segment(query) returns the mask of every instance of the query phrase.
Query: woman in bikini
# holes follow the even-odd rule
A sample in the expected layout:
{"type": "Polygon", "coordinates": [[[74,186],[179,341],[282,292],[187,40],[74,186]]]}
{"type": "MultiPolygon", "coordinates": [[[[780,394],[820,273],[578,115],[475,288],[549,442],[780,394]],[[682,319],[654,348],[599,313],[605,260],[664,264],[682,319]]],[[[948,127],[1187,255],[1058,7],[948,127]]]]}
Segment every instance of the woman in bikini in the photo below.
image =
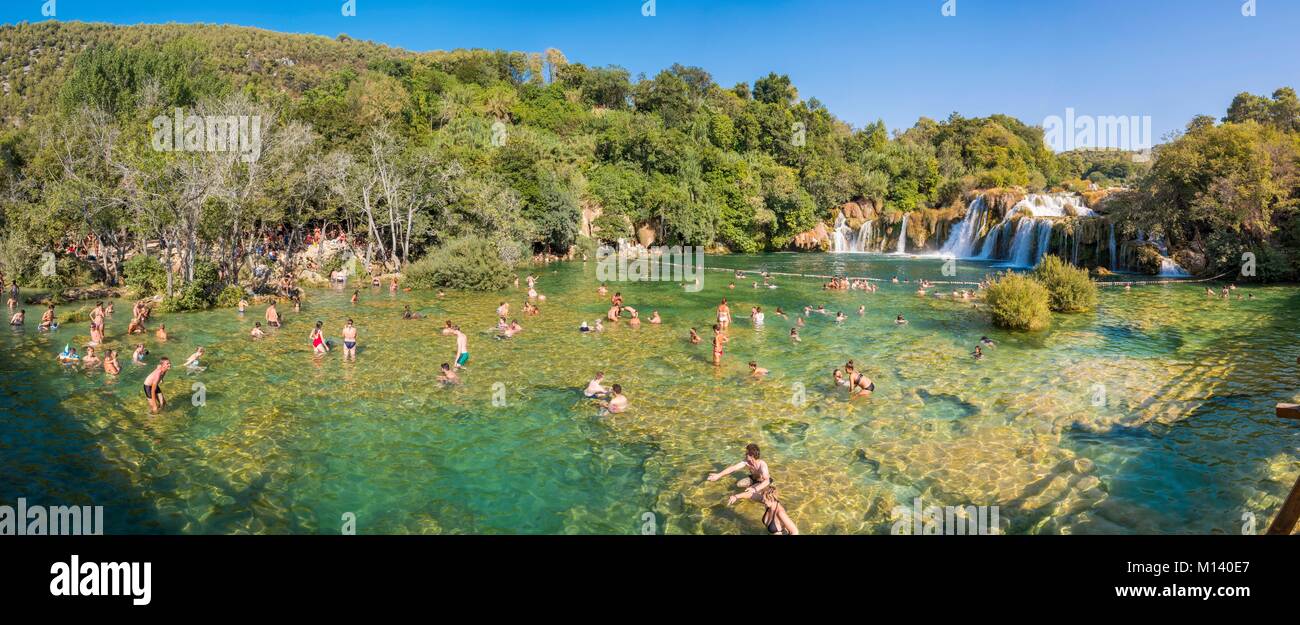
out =
{"type": "Polygon", "coordinates": [[[874,382],[861,373],[855,370],[855,366],[853,361],[849,361],[844,367],[849,383],[850,398],[863,397],[869,397],[875,390],[874,382]]]}

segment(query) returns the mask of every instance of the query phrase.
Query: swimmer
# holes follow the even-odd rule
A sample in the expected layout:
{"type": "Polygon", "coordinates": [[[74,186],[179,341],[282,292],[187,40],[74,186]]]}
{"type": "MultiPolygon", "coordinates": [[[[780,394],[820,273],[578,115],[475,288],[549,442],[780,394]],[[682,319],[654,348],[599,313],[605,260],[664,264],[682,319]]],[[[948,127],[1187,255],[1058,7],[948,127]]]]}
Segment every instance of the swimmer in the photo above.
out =
{"type": "Polygon", "coordinates": [[[265,319],[269,328],[279,328],[281,325],[280,316],[276,308],[276,300],[271,300],[268,304],[265,314],[265,319]]]}
{"type": "Polygon", "coordinates": [[[454,335],[456,338],[456,347],[455,368],[460,369],[464,368],[469,359],[470,355],[468,349],[468,338],[460,329],[458,325],[452,325],[449,320],[446,327],[442,330],[442,334],[447,335],[454,335]]]}
{"type": "Polygon", "coordinates": [[[698,344],[703,341],[698,333],[696,328],[691,328],[690,331],[689,342],[692,344],[698,344]]]}
{"type": "Polygon", "coordinates": [[[590,398],[594,398],[608,395],[609,391],[603,385],[604,376],[603,372],[597,372],[592,380],[591,379],[583,392],[584,396],[590,398]]]}
{"type": "Polygon", "coordinates": [[[835,318],[836,323],[841,323],[847,319],[846,315],[841,311],[837,311],[835,318]]]}
{"type": "Polygon", "coordinates": [[[594,327],[596,332],[603,332],[604,328],[603,324],[603,320],[598,318],[594,327]]]}
{"type": "Polygon", "coordinates": [[[751,443],[746,446],[745,459],[722,470],[724,471],[708,474],[707,481],[714,482],[732,473],[743,470],[748,471],[749,476],[738,481],[735,486],[744,490],[740,493],[730,496],[727,503],[732,506],[738,499],[747,498],[758,502],[761,497],[760,493],[773,483],[767,463],[761,459],[760,449],[757,444],[751,443]]]}
{"type": "Polygon", "coordinates": [[[721,324],[714,325],[713,350],[713,361],[715,366],[720,366],[725,344],[730,340],[723,332],[721,324]]]}
{"type": "Polygon", "coordinates": [[[418,320],[424,318],[421,314],[412,312],[409,305],[405,305],[402,314],[402,319],[407,320],[418,320]]]}
{"type": "Polygon", "coordinates": [[[861,305],[858,309],[857,313],[861,316],[865,314],[865,305],[861,305]]]}
{"type": "Polygon", "coordinates": [[[762,310],[761,306],[754,306],[751,311],[751,319],[754,327],[762,327],[765,321],[765,315],[762,310]]]}
{"type": "Polygon", "coordinates": [[[196,348],[196,351],[188,357],[184,364],[187,369],[194,370],[201,370],[202,368],[200,361],[204,354],[204,348],[200,346],[196,348]]]}
{"type": "Polygon", "coordinates": [[[503,300],[496,309],[496,313],[498,317],[504,318],[509,316],[509,304],[503,300]]]}
{"type": "Polygon", "coordinates": [[[628,322],[630,327],[635,328],[639,328],[641,323],[639,318],[639,314],[637,310],[631,307],[625,307],[630,313],[630,317],[628,322]]]}
{"type": "Polygon", "coordinates": [[[846,379],[844,377],[842,370],[837,368],[833,372],[833,379],[835,386],[839,386],[846,387],[850,385],[850,382],[846,379]]]}
{"type": "Polygon", "coordinates": [[[83,367],[90,368],[102,365],[102,361],[96,354],[94,346],[88,346],[86,349],[86,353],[82,360],[83,367]]]}
{"type": "Polygon", "coordinates": [[[161,384],[167,372],[170,368],[170,362],[168,358],[162,357],[155,369],[146,378],[143,386],[145,395],[148,400],[151,412],[157,413],[165,408],[166,400],[161,388],[161,384]]]}
{"type": "Polygon", "coordinates": [[[341,333],[345,349],[344,356],[344,360],[350,360],[355,361],[356,357],[357,333],[357,329],[353,320],[349,318],[342,329],[341,333]]]}
{"type": "Polygon", "coordinates": [[[155,338],[162,342],[166,342],[168,339],[168,335],[165,328],[165,324],[160,324],[159,329],[155,333],[155,338]]]}
{"type": "Polygon", "coordinates": [[[324,323],[318,320],[311,332],[309,339],[312,345],[314,352],[317,356],[322,355],[330,351],[330,347],[324,338],[322,328],[324,323]]]}
{"type": "Polygon", "coordinates": [[[504,329],[504,338],[511,338],[523,331],[523,326],[516,320],[512,320],[504,329]]]}
{"type": "Polygon", "coordinates": [[[904,319],[903,315],[899,314],[901,315],[897,315],[895,321],[896,325],[904,325],[908,324],[908,321],[904,319]]]}
{"type": "Polygon", "coordinates": [[[651,324],[657,325],[662,324],[662,320],[657,310],[652,311],[652,315],[649,321],[650,325],[651,324]]]}
{"type": "Polygon", "coordinates": [[[359,290],[355,290],[351,297],[350,303],[354,305],[358,303],[359,297],[359,290]]]}
{"type": "Polygon", "coordinates": [[[12,315],[10,321],[10,325],[16,327],[25,325],[25,310],[19,310],[12,315]]]}
{"type": "Polygon", "coordinates": [[[250,336],[255,339],[263,338],[265,334],[261,326],[261,322],[255,322],[255,327],[250,331],[250,336]]]}
{"type": "Polygon", "coordinates": [[[144,322],[142,317],[137,316],[132,319],[127,330],[128,334],[143,334],[145,331],[144,322]]]}
{"type": "Polygon", "coordinates": [[[862,373],[857,372],[853,361],[850,361],[843,366],[849,382],[850,398],[865,397],[870,397],[876,388],[874,382],[862,373]]]}
{"type": "Polygon", "coordinates": [[[994,341],[986,336],[981,336],[980,342],[983,346],[994,347],[995,345],[994,341]]]}
{"type": "Polygon", "coordinates": [[[588,333],[592,331],[592,330],[588,323],[585,320],[580,323],[579,330],[582,333],[588,333]]]}
{"type": "Polygon", "coordinates": [[[392,277],[390,280],[390,286],[389,288],[390,294],[396,294],[398,287],[398,281],[396,277],[392,277]]]}
{"type": "Polygon", "coordinates": [[[132,361],[134,364],[141,365],[145,364],[145,358],[148,354],[148,353],[143,344],[137,344],[132,355],[132,361]]]}
{"type": "Polygon", "coordinates": [[[797,327],[791,329],[789,337],[790,336],[791,341],[797,343],[802,341],[798,333],[797,327]]]}
{"type": "Polygon", "coordinates": [[[626,411],[629,405],[629,400],[623,393],[622,387],[618,384],[614,384],[610,390],[609,400],[605,401],[599,401],[598,403],[603,409],[601,415],[609,413],[618,414],[626,411]]]}
{"type": "Polygon", "coordinates": [[[717,315],[718,325],[724,332],[728,327],[731,321],[731,312],[726,299],[724,298],[717,308],[717,315]]]}
{"type": "Polygon", "coordinates": [[[80,360],[80,356],[78,355],[77,350],[69,345],[65,345],[65,349],[59,354],[58,359],[61,364],[71,364],[80,360]]]}
{"type": "Polygon", "coordinates": [[[984,356],[983,352],[981,347],[977,345],[973,353],[972,352],[972,356],[976,361],[981,360],[984,356]]]}
{"type": "Polygon", "coordinates": [[[459,382],[459,378],[449,363],[442,363],[440,367],[440,373],[438,377],[438,381],[444,384],[455,384],[459,382]]]}
{"type": "Polygon", "coordinates": [[[788,319],[788,316],[779,305],[775,310],[774,314],[775,314],[785,319],[788,319]]]}
{"type": "Polygon", "coordinates": [[[41,322],[38,327],[39,330],[52,330],[57,329],[57,325],[55,321],[55,306],[51,303],[42,316],[41,322]]]}
{"type": "Polygon", "coordinates": [[[761,378],[769,373],[769,370],[758,366],[756,361],[750,361],[748,364],[751,371],[751,377],[757,378],[761,378]]]}
{"type": "Polygon", "coordinates": [[[602,283],[597,290],[598,294],[603,297],[609,292],[605,284],[602,283]]]}
{"type": "Polygon", "coordinates": [[[242,316],[246,311],[246,310],[249,305],[248,301],[244,298],[241,297],[237,305],[238,313],[242,316]]]}
{"type": "Polygon", "coordinates": [[[103,362],[103,369],[107,375],[116,375],[120,373],[120,364],[119,364],[116,350],[109,350],[103,362]]]}
{"type": "Polygon", "coordinates": [[[772,486],[761,493],[761,503],[766,507],[761,521],[770,535],[799,535],[799,530],[790,518],[785,508],[780,502],[778,490],[772,486]]]}

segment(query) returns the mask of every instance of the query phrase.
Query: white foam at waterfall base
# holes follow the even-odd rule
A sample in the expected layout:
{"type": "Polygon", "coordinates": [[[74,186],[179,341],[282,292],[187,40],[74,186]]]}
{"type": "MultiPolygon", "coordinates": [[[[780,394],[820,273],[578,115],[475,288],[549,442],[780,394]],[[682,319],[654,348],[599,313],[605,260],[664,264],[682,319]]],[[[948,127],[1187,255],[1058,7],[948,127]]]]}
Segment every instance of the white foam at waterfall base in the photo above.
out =
{"type": "Polygon", "coordinates": [[[943,256],[987,260],[1009,260],[1013,265],[1023,267],[1035,266],[1045,256],[1050,240],[1052,219],[1073,216],[1094,217],[1098,214],[1086,206],[1081,196],[1073,193],[1050,194],[1029,194],[1009,210],[999,224],[988,229],[988,234],[980,238],[979,233],[985,229],[990,212],[982,194],[971,202],[964,217],[953,229],[941,251],[943,256]],[[996,257],[998,239],[1004,235],[1012,237],[1007,258],[996,257]],[[1068,212],[1066,206],[1072,206],[1074,210],[1068,212]]]}
{"type": "Polygon", "coordinates": [[[1171,258],[1161,256],[1161,268],[1158,277],[1184,278],[1191,277],[1189,273],[1171,258]]]}
{"type": "Polygon", "coordinates": [[[896,249],[896,254],[906,254],[906,237],[908,218],[908,214],[905,213],[902,218],[900,234],[896,249]]]}

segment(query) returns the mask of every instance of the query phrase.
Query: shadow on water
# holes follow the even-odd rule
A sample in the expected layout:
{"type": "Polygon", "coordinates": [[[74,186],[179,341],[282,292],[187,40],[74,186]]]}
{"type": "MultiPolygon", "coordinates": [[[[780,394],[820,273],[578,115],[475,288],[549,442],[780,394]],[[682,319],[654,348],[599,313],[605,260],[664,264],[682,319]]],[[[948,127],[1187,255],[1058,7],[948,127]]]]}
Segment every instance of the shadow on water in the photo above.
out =
{"type": "MultiPolygon", "coordinates": [[[[1255,532],[1265,530],[1295,480],[1296,451],[1300,448],[1300,425],[1275,418],[1275,403],[1293,399],[1285,393],[1296,371],[1293,351],[1282,353],[1259,350],[1260,337],[1277,337],[1268,343],[1276,349],[1294,349],[1294,339],[1300,332],[1300,323],[1293,311],[1300,309],[1300,293],[1292,294],[1276,303],[1254,323],[1235,325],[1231,331],[1216,334],[1211,344],[1181,358],[1195,363],[1161,384],[1142,405],[1175,400],[1208,385],[1208,389],[1176,421],[1115,426],[1101,433],[1076,426],[1066,433],[1067,442],[1086,457],[1107,457],[1121,468],[1107,480],[1110,502],[1145,508],[1152,519],[1146,530],[1170,531],[1170,527],[1209,528],[1216,533],[1242,533],[1248,513],[1255,515],[1255,532]],[[1223,518],[1203,519],[1208,511],[1223,518]],[[1282,458],[1283,467],[1269,466],[1282,458]],[[1266,505],[1260,504],[1261,495],[1269,498],[1266,505]]],[[[1108,341],[1135,341],[1141,345],[1140,355],[1152,356],[1177,353],[1186,342],[1177,331],[1145,333],[1112,324],[1104,330],[1108,341]]],[[[1108,515],[1104,506],[1097,514],[1108,515]]]]}

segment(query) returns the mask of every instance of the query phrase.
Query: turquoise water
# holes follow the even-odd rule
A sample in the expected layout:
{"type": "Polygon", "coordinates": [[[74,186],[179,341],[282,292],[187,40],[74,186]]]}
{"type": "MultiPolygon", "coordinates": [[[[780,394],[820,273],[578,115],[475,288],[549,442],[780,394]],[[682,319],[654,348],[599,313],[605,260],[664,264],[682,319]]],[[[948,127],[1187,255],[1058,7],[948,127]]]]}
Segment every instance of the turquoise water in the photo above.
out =
{"type": "MultiPolygon", "coordinates": [[[[707,271],[702,293],[687,293],[676,283],[613,283],[646,320],[657,309],[664,325],[614,326],[597,335],[579,334],[576,326],[603,317],[609,300],[598,295],[594,263],[564,263],[535,268],[544,301],[540,318],[523,317],[521,288],[498,294],[390,293],[366,288],[355,307],[348,291],[312,290],[300,315],[286,310],[286,327],[257,342],[247,336],[263,308],[154,316],[174,335],[169,343],[124,335],[131,304],[121,301],[108,325],[109,347],[121,350],[121,379],[60,367],[53,359],[66,342],[87,343],[87,324],[67,324],[51,336],[29,327],[0,337],[0,502],[102,504],[108,533],[338,533],[344,513],[355,513],[358,533],[640,533],[650,517],[659,533],[761,533],[759,505],[725,506],[731,482],[707,483],[705,475],[739,459],[746,442],[760,443],[791,515],[805,533],[887,533],[893,508],[921,497],[926,505],[997,505],[1011,533],[1239,533],[1246,513],[1256,514],[1262,531],[1300,471],[1300,426],[1273,417],[1274,403],[1296,400],[1300,288],[1242,287],[1255,300],[1208,300],[1201,285],[1107,287],[1097,313],[1056,317],[1052,330],[1032,335],[996,331],[973,304],[915,296],[913,285],[881,283],[879,293],[825,292],[817,279],[776,276],[777,290],[758,289],[726,272],[707,271]],[[129,365],[130,347],[137,341],[179,363],[199,344],[207,347],[206,370],[190,374],[175,367],[164,385],[170,409],[151,416],[139,387],[150,368],[129,365]],[[306,336],[318,318],[334,341],[348,316],[361,328],[358,362],[342,363],[341,351],[313,359],[306,336]],[[626,414],[603,416],[578,392],[597,369],[624,386],[632,405],[626,414]],[[460,386],[436,384],[437,365],[454,357],[454,340],[437,332],[451,318],[470,335],[471,361],[460,386]],[[878,385],[874,398],[850,402],[830,383],[830,371],[853,358],[878,385]],[[712,367],[707,331],[723,296],[738,317],[722,368],[712,367]],[[494,309],[504,298],[527,330],[512,340],[496,340],[494,309]],[[801,330],[802,344],[787,339],[796,314],[819,303],[849,316],[842,325],[815,314],[801,330]],[[999,343],[978,363],[968,355],[982,334],[999,343]],[[745,318],[755,303],[767,311],[767,327],[755,330],[745,318]],[[754,359],[773,373],[765,380],[750,380],[745,362],[754,359]],[[431,318],[400,321],[405,304],[431,318]],[[706,345],[686,342],[691,326],[706,336],[706,345]]],[[[710,267],[942,280],[940,260],[893,257],[778,254],[708,258],[710,267]]],[[[961,262],[956,280],[979,280],[991,266],[961,262]]]]}

